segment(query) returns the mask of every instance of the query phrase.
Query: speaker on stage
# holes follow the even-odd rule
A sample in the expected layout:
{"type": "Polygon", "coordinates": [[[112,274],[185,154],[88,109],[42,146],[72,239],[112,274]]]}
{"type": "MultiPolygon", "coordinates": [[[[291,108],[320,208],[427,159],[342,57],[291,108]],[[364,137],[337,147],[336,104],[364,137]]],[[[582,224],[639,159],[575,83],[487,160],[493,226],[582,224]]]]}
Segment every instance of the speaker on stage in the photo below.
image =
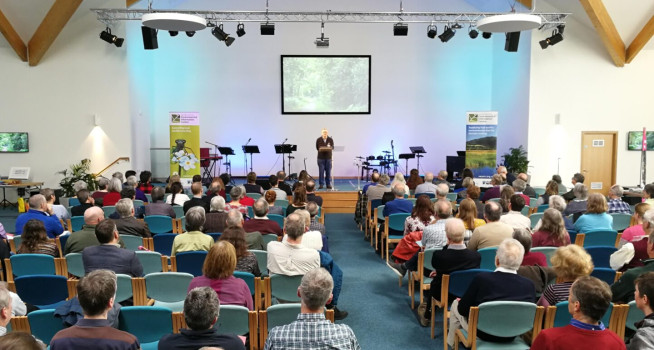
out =
{"type": "Polygon", "coordinates": [[[508,32],[510,33],[506,33],[505,50],[505,51],[510,52],[517,52],[519,44],[520,32],[508,32]]]}
{"type": "Polygon", "coordinates": [[[156,29],[144,26],[142,26],[142,35],[143,39],[144,49],[149,50],[157,49],[158,47],[157,33],[156,29]]]}

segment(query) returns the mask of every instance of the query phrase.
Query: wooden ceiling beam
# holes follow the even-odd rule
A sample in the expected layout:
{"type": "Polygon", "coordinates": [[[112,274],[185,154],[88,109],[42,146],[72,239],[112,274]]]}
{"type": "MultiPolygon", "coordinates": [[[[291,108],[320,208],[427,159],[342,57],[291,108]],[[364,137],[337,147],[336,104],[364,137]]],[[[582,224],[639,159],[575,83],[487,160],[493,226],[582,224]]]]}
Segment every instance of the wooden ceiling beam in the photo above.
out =
{"type": "Polygon", "coordinates": [[[606,8],[601,0],[579,0],[596,30],[615,65],[622,68],[625,64],[626,48],[606,8]]]}
{"type": "Polygon", "coordinates": [[[40,61],[82,2],[82,0],[56,0],[52,6],[28,43],[29,61],[29,66],[36,66],[40,61]]]}
{"type": "Polygon", "coordinates": [[[135,4],[136,3],[140,1],[141,0],[126,0],[126,8],[128,8],[135,4]]]}
{"type": "Polygon", "coordinates": [[[626,63],[631,63],[636,56],[642,49],[652,37],[654,34],[654,16],[652,16],[648,22],[634,39],[629,46],[626,51],[626,63]]]}
{"type": "Polygon", "coordinates": [[[531,9],[533,5],[533,0],[517,0],[518,4],[519,3],[528,9],[532,10],[531,9]]]}
{"type": "Polygon", "coordinates": [[[26,62],[28,59],[27,47],[23,41],[13,27],[1,10],[0,11],[0,32],[3,35],[22,61],[26,62]]]}

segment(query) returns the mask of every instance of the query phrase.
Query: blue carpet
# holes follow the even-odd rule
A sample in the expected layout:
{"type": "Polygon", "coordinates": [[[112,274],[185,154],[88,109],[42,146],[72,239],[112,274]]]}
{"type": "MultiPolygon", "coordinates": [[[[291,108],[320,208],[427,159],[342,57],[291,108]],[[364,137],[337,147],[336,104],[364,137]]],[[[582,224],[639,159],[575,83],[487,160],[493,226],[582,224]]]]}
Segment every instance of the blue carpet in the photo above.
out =
{"type": "MultiPolygon", "coordinates": [[[[344,280],[339,302],[339,309],[347,310],[350,314],[344,321],[338,321],[348,325],[352,328],[358,339],[362,349],[433,349],[442,347],[442,313],[436,312],[436,339],[430,339],[430,327],[420,327],[416,311],[411,310],[406,277],[404,279],[402,288],[398,286],[398,278],[363,237],[363,232],[358,229],[353,219],[353,214],[327,214],[325,219],[330,251],[336,262],[344,271],[344,280]]],[[[416,299],[416,310],[418,303],[416,299]]]]}

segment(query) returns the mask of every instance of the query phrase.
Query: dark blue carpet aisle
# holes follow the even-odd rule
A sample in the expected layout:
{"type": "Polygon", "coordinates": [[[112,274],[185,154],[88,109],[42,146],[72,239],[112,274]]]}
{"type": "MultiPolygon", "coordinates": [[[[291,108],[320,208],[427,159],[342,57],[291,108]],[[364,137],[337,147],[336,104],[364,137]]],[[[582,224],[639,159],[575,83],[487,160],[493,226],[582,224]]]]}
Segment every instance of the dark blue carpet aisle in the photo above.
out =
{"type": "Polygon", "coordinates": [[[443,344],[442,331],[442,313],[436,312],[436,339],[430,339],[430,327],[421,327],[418,321],[416,311],[411,310],[406,277],[404,279],[402,288],[398,287],[398,278],[374,251],[368,242],[363,240],[363,232],[358,229],[353,219],[353,214],[327,214],[325,220],[330,250],[336,262],[344,271],[344,281],[338,307],[349,311],[349,316],[342,322],[349,325],[354,331],[363,349],[441,349],[443,344]]]}

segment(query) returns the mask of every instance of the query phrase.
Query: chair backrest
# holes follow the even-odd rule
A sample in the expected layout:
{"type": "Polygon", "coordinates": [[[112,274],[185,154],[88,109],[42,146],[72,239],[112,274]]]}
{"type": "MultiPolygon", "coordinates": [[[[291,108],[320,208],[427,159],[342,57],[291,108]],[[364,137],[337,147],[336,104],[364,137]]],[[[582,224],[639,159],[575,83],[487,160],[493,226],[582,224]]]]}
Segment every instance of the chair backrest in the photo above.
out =
{"type": "Polygon", "coordinates": [[[634,324],[634,323],[638,322],[644,319],[645,316],[642,310],[638,309],[635,301],[632,301],[628,303],[629,308],[628,311],[626,318],[626,322],[625,326],[630,329],[634,331],[638,330],[634,324]]]}
{"type": "Polygon", "coordinates": [[[534,229],[540,219],[542,218],[543,214],[542,212],[537,212],[539,213],[533,213],[529,216],[531,223],[531,228],[534,229]]]}
{"type": "Polygon", "coordinates": [[[68,273],[74,276],[79,277],[83,277],[85,274],[85,272],[81,253],[68,253],[65,257],[68,273]]]}
{"type": "Polygon", "coordinates": [[[144,220],[152,234],[156,235],[164,233],[173,233],[173,220],[170,216],[156,215],[151,215],[149,216],[145,216],[144,220]]]}
{"type": "Polygon", "coordinates": [[[20,247],[20,245],[22,241],[22,236],[20,235],[16,235],[18,236],[14,236],[13,240],[14,248],[14,253],[16,253],[20,247]]]}
{"type": "MultiPolygon", "coordinates": [[[[569,324],[572,317],[568,310],[568,301],[563,301],[556,304],[556,312],[554,318],[554,322],[553,327],[563,327],[569,324]]],[[[611,315],[613,308],[613,303],[609,303],[609,307],[604,315],[601,320],[604,325],[608,328],[611,315]]]]}
{"type": "Polygon", "coordinates": [[[282,300],[288,302],[295,302],[299,303],[300,299],[297,295],[297,289],[301,283],[302,275],[294,276],[288,276],[282,275],[274,274],[270,276],[271,291],[271,295],[279,300],[282,300]]]}
{"type": "Polygon", "coordinates": [[[214,324],[213,328],[216,329],[219,334],[231,334],[244,335],[249,332],[249,311],[247,307],[235,305],[221,305],[218,321],[214,324]]]}
{"type": "Polygon", "coordinates": [[[217,242],[222,234],[223,233],[215,232],[211,232],[209,233],[205,233],[210,236],[214,239],[214,242],[217,242]]]}
{"type": "Polygon", "coordinates": [[[153,236],[153,245],[154,251],[166,256],[170,256],[172,252],[172,248],[174,240],[177,235],[170,233],[162,233],[153,236]]]}
{"type": "Polygon", "coordinates": [[[288,199],[276,199],[274,205],[276,206],[280,206],[285,208],[288,207],[289,203],[288,199]]]}
{"type": "Polygon", "coordinates": [[[29,303],[36,306],[40,309],[44,309],[55,308],[69,297],[68,293],[67,278],[63,276],[53,275],[29,275],[17,277],[15,281],[16,292],[24,302],[29,303]]]}
{"type": "Polygon", "coordinates": [[[521,214],[525,216],[529,216],[530,208],[531,207],[525,206],[524,206],[521,211],[521,214]]]}
{"type": "Polygon", "coordinates": [[[247,214],[249,218],[254,218],[254,213],[253,208],[252,206],[248,206],[247,208],[248,214],[247,214]]]}
{"type": "Polygon", "coordinates": [[[464,270],[452,272],[449,276],[449,284],[448,289],[449,293],[455,296],[460,297],[464,294],[471,282],[478,273],[483,272],[488,272],[487,270],[481,269],[471,269],[467,270],[464,270]]]}
{"type": "Polygon", "coordinates": [[[143,267],[143,271],[144,275],[163,271],[162,260],[162,254],[157,252],[143,251],[136,251],[136,255],[143,267]]]}
{"type": "Polygon", "coordinates": [[[265,246],[267,246],[269,242],[277,241],[278,237],[276,234],[263,234],[262,237],[264,245],[265,246]]]}
{"type": "Polygon", "coordinates": [[[248,250],[255,255],[259,268],[260,272],[267,275],[267,251],[259,250],[248,250]]]}
{"type": "Polygon", "coordinates": [[[267,215],[269,219],[278,223],[280,227],[284,228],[284,216],[276,214],[269,214],[267,215]]]}
{"type": "Polygon", "coordinates": [[[143,238],[139,236],[130,235],[124,234],[119,234],[120,237],[124,243],[126,249],[134,251],[138,251],[140,246],[144,246],[143,238]]]}
{"type": "Polygon", "coordinates": [[[457,193],[447,193],[446,196],[447,200],[451,202],[457,200],[457,193]]]}
{"type": "Polygon", "coordinates": [[[234,271],[234,272],[233,276],[237,278],[241,279],[245,281],[252,295],[256,294],[255,293],[255,276],[251,273],[239,271],[234,271]]]}
{"type": "Polygon", "coordinates": [[[612,215],[613,221],[612,226],[613,230],[620,232],[624,231],[627,227],[628,229],[631,219],[631,215],[623,213],[612,213],[608,215],[612,215]]]}
{"type": "Polygon", "coordinates": [[[138,208],[144,206],[144,201],[142,200],[133,200],[133,204],[134,208],[138,208]]]}
{"type": "Polygon", "coordinates": [[[553,256],[557,249],[557,247],[536,247],[529,250],[532,252],[538,252],[543,253],[546,257],[547,262],[548,266],[551,266],[551,257],[553,256]]]}
{"type": "Polygon", "coordinates": [[[537,307],[535,303],[512,301],[492,301],[490,302],[485,302],[479,305],[479,313],[477,329],[494,336],[509,337],[517,336],[527,332],[533,328],[537,307]]]}
{"type": "Polygon", "coordinates": [[[393,214],[389,215],[389,229],[391,229],[397,231],[404,231],[404,224],[406,220],[406,218],[410,216],[412,214],[408,213],[395,213],[397,214],[393,214]]]}
{"type": "Polygon", "coordinates": [[[610,268],[610,262],[609,264],[611,254],[612,254],[618,250],[613,246],[592,246],[590,247],[586,247],[585,249],[592,258],[593,263],[596,268],[610,268]]]}
{"type": "Polygon", "coordinates": [[[533,208],[537,207],[537,204],[538,198],[532,197],[529,198],[529,203],[526,204],[531,208],[533,208]]]}
{"type": "Polygon", "coordinates": [[[44,342],[44,344],[49,344],[51,340],[58,331],[64,329],[62,319],[54,317],[54,309],[47,309],[45,310],[38,310],[30,312],[27,317],[30,327],[31,333],[34,337],[44,342]]]}
{"type": "Polygon", "coordinates": [[[84,225],[84,217],[82,216],[74,216],[70,218],[71,222],[71,227],[68,229],[71,230],[72,233],[73,232],[81,230],[83,225],[84,225]]]}
{"type": "Polygon", "coordinates": [[[486,248],[478,249],[478,252],[481,256],[481,261],[480,268],[486,270],[495,270],[496,267],[495,263],[495,259],[497,251],[497,247],[490,247],[486,248]]]}
{"type": "Polygon", "coordinates": [[[172,272],[164,272],[160,273],[152,273],[144,276],[147,297],[155,300],[154,306],[168,308],[175,312],[182,312],[184,303],[190,283],[194,276],[188,273],[172,272]]]}
{"type": "Polygon", "coordinates": [[[176,218],[180,218],[184,217],[184,214],[183,207],[178,205],[172,205],[172,207],[175,213],[176,217],[176,218]]]}
{"type": "Polygon", "coordinates": [[[42,254],[18,254],[10,257],[12,271],[15,276],[40,275],[56,275],[55,261],[53,256],[42,254]]]}
{"type": "Polygon", "coordinates": [[[115,302],[119,303],[132,297],[133,296],[132,281],[131,276],[124,274],[116,274],[117,278],[117,289],[116,293],[115,302]]]}
{"type": "Polygon", "coordinates": [[[539,205],[537,208],[537,213],[542,213],[547,209],[549,208],[549,204],[542,204],[544,205],[539,205]]]}
{"type": "Polygon", "coordinates": [[[301,305],[296,303],[297,304],[278,304],[270,306],[266,309],[267,323],[267,329],[269,330],[277,326],[280,326],[288,324],[296,320],[298,315],[301,311],[301,305]]]}
{"type": "Polygon", "coordinates": [[[246,193],[246,196],[254,199],[255,201],[262,197],[263,196],[259,193],[246,193]]]}
{"type": "Polygon", "coordinates": [[[380,199],[375,199],[370,201],[370,208],[373,209],[377,208],[380,204],[381,206],[382,200],[380,199]]]}
{"type": "Polygon", "coordinates": [[[55,242],[56,241],[58,240],[61,248],[62,254],[66,245],[67,240],[70,236],[70,234],[66,234],[68,235],[60,235],[55,238],[55,242]]]}
{"type": "Polygon", "coordinates": [[[438,248],[434,248],[426,249],[424,252],[424,268],[425,268],[429,270],[434,270],[434,268],[432,264],[432,259],[434,252],[442,250],[442,249],[443,248],[439,247],[438,248]]]}
{"type": "Polygon", "coordinates": [[[72,207],[77,206],[81,204],[78,198],[76,198],[70,197],[72,198],[68,198],[68,207],[72,207]]]}
{"type": "Polygon", "coordinates": [[[435,193],[417,193],[413,196],[416,198],[418,198],[422,195],[425,195],[429,197],[431,200],[431,198],[435,198],[435,193]]]}
{"type": "Polygon", "coordinates": [[[544,195],[546,191],[547,190],[543,187],[531,187],[535,190],[534,191],[538,197],[544,195]]]}
{"type": "Polygon", "coordinates": [[[615,279],[616,271],[610,268],[595,267],[593,271],[591,272],[591,276],[595,277],[605,282],[610,285],[612,285],[615,281],[615,279]]]}
{"type": "Polygon", "coordinates": [[[119,329],[127,332],[137,337],[143,348],[148,345],[151,346],[158,343],[159,339],[172,332],[172,311],[166,308],[146,306],[130,306],[128,307],[122,307],[119,314],[119,329]]]}
{"type": "Polygon", "coordinates": [[[609,230],[599,230],[595,231],[585,232],[585,236],[583,244],[584,247],[595,246],[615,246],[616,241],[618,233],[617,231],[609,230]]]}
{"type": "MultiPolygon", "coordinates": [[[[379,220],[384,218],[383,213],[383,212],[385,205],[381,205],[381,204],[375,208],[375,213],[372,215],[379,220]]],[[[377,222],[373,222],[373,225],[377,224],[377,222]]]]}
{"type": "Polygon", "coordinates": [[[107,218],[116,211],[115,206],[103,206],[102,208],[104,212],[105,218],[107,218]]]}
{"type": "Polygon", "coordinates": [[[146,193],[145,195],[149,203],[152,203],[152,195],[150,193],[146,193]]]}
{"type": "Polygon", "coordinates": [[[176,253],[176,260],[177,272],[185,272],[197,277],[202,275],[202,268],[205,260],[208,253],[205,251],[187,251],[187,252],[176,253]]]}

